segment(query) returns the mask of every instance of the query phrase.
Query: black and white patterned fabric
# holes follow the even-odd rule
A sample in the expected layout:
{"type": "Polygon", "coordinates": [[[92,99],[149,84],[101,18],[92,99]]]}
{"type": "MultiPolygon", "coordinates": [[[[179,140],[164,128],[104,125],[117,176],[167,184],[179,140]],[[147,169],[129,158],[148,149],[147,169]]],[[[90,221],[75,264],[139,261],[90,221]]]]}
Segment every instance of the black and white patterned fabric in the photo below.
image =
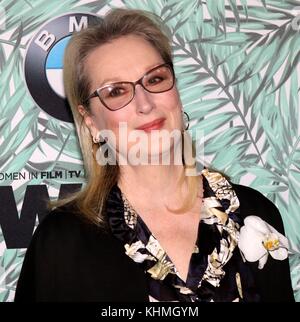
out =
{"type": "Polygon", "coordinates": [[[188,275],[186,281],[182,279],[168,255],[161,246],[142,219],[132,207],[117,185],[113,187],[107,202],[109,216],[108,221],[113,234],[124,243],[125,253],[144,270],[148,284],[150,301],[210,302],[215,301],[259,301],[260,297],[255,286],[252,272],[243,258],[238,247],[239,230],[242,224],[239,214],[239,201],[231,185],[221,174],[204,169],[201,174],[203,178],[203,202],[195,247],[190,259],[188,275]]]}

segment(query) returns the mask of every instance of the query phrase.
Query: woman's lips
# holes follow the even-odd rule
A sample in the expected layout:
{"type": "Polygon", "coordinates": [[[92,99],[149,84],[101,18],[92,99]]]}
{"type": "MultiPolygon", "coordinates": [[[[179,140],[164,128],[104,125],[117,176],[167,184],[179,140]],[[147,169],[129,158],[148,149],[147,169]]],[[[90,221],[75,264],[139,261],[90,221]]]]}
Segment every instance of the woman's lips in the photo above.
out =
{"type": "Polygon", "coordinates": [[[158,130],[163,127],[165,119],[166,118],[160,118],[150,122],[144,124],[136,129],[141,130],[148,132],[154,130],[158,130]]]}

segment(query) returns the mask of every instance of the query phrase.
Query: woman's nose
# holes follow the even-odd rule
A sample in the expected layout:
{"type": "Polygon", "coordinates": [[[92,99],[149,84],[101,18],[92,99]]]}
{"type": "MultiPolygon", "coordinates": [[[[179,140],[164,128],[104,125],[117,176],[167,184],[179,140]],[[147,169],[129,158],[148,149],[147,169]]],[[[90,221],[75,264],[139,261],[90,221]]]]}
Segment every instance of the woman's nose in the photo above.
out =
{"type": "Polygon", "coordinates": [[[136,84],[134,101],[136,105],[136,109],[137,113],[141,113],[146,114],[150,112],[154,107],[154,103],[151,97],[152,94],[147,91],[140,85],[137,85],[136,84]]]}

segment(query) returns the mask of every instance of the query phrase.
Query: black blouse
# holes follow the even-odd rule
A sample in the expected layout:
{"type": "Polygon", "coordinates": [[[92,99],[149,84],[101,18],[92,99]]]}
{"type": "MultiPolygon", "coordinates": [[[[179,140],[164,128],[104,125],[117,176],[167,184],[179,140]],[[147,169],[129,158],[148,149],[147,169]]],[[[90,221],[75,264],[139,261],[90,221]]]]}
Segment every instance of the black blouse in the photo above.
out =
{"type": "Polygon", "coordinates": [[[164,301],[265,301],[294,301],[289,269],[288,259],[277,260],[269,256],[263,268],[259,270],[257,262],[244,261],[236,239],[245,218],[255,215],[265,221],[282,234],[284,233],[281,217],[275,205],[257,191],[240,185],[229,184],[216,174],[212,176],[206,174],[204,182],[204,198],[208,201],[206,211],[202,215],[195,250],[191,257],[188,277],[186,283],[181,279],[174,266],[139,216],[131,214],[117,184],[112,190],[107,201],[106,212],[110,229],[103,229],[83,220],[81,216],[74,213],[71,205],[52,211],[37,228],[26,254],[17,287],[15,298],[16,302],[38,302],[42,301],[61,302],[69,301],[74,302],[143,302],[151,300],[164,301]],[[223,189],[215,189],[222,182],[223,189]]]}
{"type": "MultiPolygon", "coordinates": [[[[234,190],[227,180],[219,174],[203,170],[203,186],[204,196],[201,217],[198,228],[198,235],[191,258],[186,282],[182,280],[174,264],[140,216],[136,212],[116,185],[111,194],[112,199],[118,199],[117,195],[121,194],[123,203],[114,204],[115,210],[108,218],[113,234],[123,242],[126,254],[141,267],[146,274],[150,301],[176,301],[185,302],[218,301],[252,301],[260,301],[261,297],[256,287],[251,269],[243,259],[237,246],[239,235],[239,229],[242,224],[242,220],[239,214],[239,201],[234,190]]],[[[110,205],[110,198],[107,204],[110,205]]]]}

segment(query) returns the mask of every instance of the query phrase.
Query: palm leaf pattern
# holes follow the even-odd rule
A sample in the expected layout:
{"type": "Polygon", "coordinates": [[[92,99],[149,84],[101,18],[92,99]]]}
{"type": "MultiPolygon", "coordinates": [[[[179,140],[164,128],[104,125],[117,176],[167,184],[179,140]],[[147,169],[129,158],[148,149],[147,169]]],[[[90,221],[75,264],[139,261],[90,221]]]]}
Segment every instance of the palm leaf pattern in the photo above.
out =
{"type": "MultiPolygon", "coordinates": [[[[292,244],[293,254],[290,258],[291,272],[296,301],[300,301],[300,218],[299,214],[300,184],[299,74],[300,44],[299,31],[292,27],[300,11],[300,1],[290,0],[124,0],[79,1],[75,0],[28,0],[24,1],[2,0],[0,4],[6,10],[5,30],[0,30],[0,172],[82,170],[82,162],[73,125],[58,121],[41,112],[26,92],[22,72],[25,50],[35,30],[50,18],[69,12],[89,12],[101,14],[111,7],[126,7],[151,11],[163,18],[170,28],[172,34],[176,77],[184,108],[191,118],[190,131],[194,138],[199,130],[204,134],[204,160],[206,164],[229,175],[233,182],[249,185],[260,191],[277,205],[282,215],[286,232],[292,244]]],[[[7,249],[0,229],[0,301],[12,301],[17,279],[25,252],[24,249],[7,249]]],[[[5,180],[0,185],[13,185],[16,202],[20,206],[28,181],[5,180]]],[[[62,179],[34,179],[29,184],[47,184],[51,189],[51,197],[56,198],[62,179]]],[[[82,176],[75,182],[85,182],[82,176]]]]}

